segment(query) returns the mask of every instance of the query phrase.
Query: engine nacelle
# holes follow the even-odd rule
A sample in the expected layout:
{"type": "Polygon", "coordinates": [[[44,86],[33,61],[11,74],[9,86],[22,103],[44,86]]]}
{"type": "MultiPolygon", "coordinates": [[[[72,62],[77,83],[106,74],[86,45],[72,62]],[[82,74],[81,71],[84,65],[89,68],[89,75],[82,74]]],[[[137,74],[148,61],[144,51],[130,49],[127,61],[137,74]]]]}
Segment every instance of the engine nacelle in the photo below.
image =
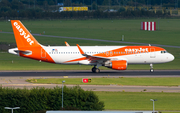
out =
{"type": "Polygon", "coordinates": [[[117,60],[115,61],[110,61],[106,62],[104,66],[110,68],[114,69],[115,70],[126,70],[127,68],[127,61],[125,60],[117,60]]]}

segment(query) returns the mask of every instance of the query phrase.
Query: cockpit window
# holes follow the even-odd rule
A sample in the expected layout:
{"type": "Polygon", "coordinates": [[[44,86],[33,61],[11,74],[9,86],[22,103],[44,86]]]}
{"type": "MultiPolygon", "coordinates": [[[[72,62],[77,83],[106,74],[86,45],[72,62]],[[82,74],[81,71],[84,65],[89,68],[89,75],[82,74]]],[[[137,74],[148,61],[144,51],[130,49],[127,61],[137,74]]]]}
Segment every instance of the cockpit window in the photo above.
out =
{"type": "Polygon", "coordinates": [[[161,53],[167,53],[167,51],[161,51],[161,53]]]}

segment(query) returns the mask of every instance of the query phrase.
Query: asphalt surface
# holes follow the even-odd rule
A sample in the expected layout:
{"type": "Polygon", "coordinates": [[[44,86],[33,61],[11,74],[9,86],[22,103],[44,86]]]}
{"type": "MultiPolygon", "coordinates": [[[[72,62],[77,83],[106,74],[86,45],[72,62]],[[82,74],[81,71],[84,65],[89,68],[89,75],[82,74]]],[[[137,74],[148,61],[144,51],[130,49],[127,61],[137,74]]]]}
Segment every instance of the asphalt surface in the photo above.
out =
{"type": "MultiPolygon", "coordinates": [[[[95,39],[85,38],[71,37],[59,36],[47,35],[35,34],[31,34],[34,36],[50,37],[55,38],[60,38],[71,39],[86,40],[95,41],[102,42],[106,42],[119,43],[128,44],[143,45],[150,45],[146,43],[129,42],[121,41],[104,40],[100,39],[95,39]]],[[[166,45],[155,44],[151,44],[153,46],[165,47],[180,48],[180,46],[176,46],[166,45]]],[[[13,34],[13,32],[0,32],[0,33],[13,34]]]]}
{"type": "Polygon", "coordinates": [[[92,73],[91,70],[80,70],[72,71],[66,70],[68,71],[44,71],[24,72],[17,71],[15,72],[0,72],[0,77],[59,77],[68,76],[75,77],[79,76],[82,77],[86,76],[91,77],[95,77],[99,76],[103,77],[108,76],[131,76],[138,77],[136,76],[147,77],[155,77],[159,76],[166,77],[170,77],[175,76],[180,77],[180,70],[154,70],[154,72],[152,73],[148,71],[150,70],[127,70],[123,71],[109,70],[101,70],[101,72],[99,73],[92,73]]]}
{"type": "MultiPolygon", "coordinates": [[[[170,70],[166,71],[162,70],[157,70],[153,73],[148,72],[150,71],[144,70],[136,71],[128,70],[124,71],[102,70],[102,72],[100,73],[93,73],[89,71],[56,71],[38,72],[40,71],[34,72],[0,72],[0,84],[4,87],[22,88],[27,87],[25,88],[41,87],[52,88],[58,86],[62,87],[61,86],[61,84],[35,84],[26,82],[25,80],[32,78],[38,79],[39,78],[73,78],[77,77],[81,78],[90,77],[88,78],[95,77],[141,77],[180,77],[180,70],[170,70]]],[[[180,92],[180,86],[174,86],[170,87],[164,86],[127,86],[117,85],[113,85],[109,84],[111,85],[80,85],[84,90],[101,91],[116,91],[135,92],[180,92]]],[[[68,87],[72,87],[76,85],[74,85],[65,85],[68,87]]]]}

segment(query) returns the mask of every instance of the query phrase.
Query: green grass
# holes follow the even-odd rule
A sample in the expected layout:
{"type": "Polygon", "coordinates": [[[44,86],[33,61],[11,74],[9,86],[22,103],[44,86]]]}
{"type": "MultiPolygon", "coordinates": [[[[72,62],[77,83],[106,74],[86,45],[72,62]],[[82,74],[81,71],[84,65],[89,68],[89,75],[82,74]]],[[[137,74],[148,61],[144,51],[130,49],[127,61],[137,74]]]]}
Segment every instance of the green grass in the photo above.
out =
{"type": "Polygon", "coordinates": [[[180,84],[180,77],[164,77],[166,78],[159,77],[161,78],[155,77],[139,77],[124,77],[114,78],[104,77],[102,78],[91,78],[92,82],[90,83],[84,83],[82,82],[82,78],[55,78],[39,79],[29,79],[26,81],[30,82],[35,83],[52,84],[50,83],[57,84],[62,84],[62,81],[64,80],[67,82],[64,84],[68,84],[83,85],[111,85],[109,84],[118,85],[123,85],[140,86],[179,86],[180,84]]]}
{"type": "MultiPolygon", "coordinates": [[[[25,26],[34,33],[38,33],[39,34],[45,31],[45,35],[70,36],[68,37],[92,38],[110,40],[121,40],[121,36],[124,35],[125,37],[125,41],[134,42],[140,42],[154,44],[158,44],[175,45],[179,46],[180,38],[180,29],[179,24],[180,26],[180,19],[160,19],[160,30],[155,32],[145,31],[140,30],[140,21],[157,21],[157,19],[140,19],[138,20],[58,20],[48,21],[44,20],[28,21],[21,21],[25,26]]],[[[8,54],[9,53],[1,53],[0,56],[1,57],[0,62],[0,70],[91,70],[92,66],[88,66],[66,65],[57,65],[35,61],[8,54]],[[12,65],[12,59],[14,62],[12,65]]],[[[91,46],[96,45],[124,45],[124,44],[105,42],[90,41],[82,40],[64,39],[47,37],[43,37],[35,36],[35,37],[41,44],[46,45],[54,45],[65,46],[64,41],[67,41],[70,45],[74,46],[78,44],[82,46],[87,45],[91,46]]],[[[153,69],[180,69],[179,62],[180,64],[180,49],[174,48],[164,48],[175,56],[175,60],[169,63],[161,64],[155,64],[153,69]]],[[[0,43],[15,43],[15,40],[13,34],[4,34],[0,33],[0,43]]],[[[0,31],[5,31],[12,32],[12,28],[10,22],[0,21],[0,31]]],[[[128,69],[142,69],[149,70],[149,65],[128,65],[128,69]]],[[[101,70],[108,69],[104,67],[100,67],[101,70]]]]}
{"type": "MultiPolygon", "coordinates": [[[[156,19],[139,19],[135,20],[61,20],[47,21],[43,20],[37,21],[22,21],[22,22],[28,29],[32,31],[32,33],[43,33],[44,30],[46,35],[68,36],[71,37],[92,38],[98,39],[115,40],[120,40],[122,35],[126,36],[125,37],[125,41],[134,42],[140,42],[154,44],[176,45],[179,46],[179,44],[180,38],[179,40],[180,35],[179,30],[180,32],[180,26],[179,28],[180,23],[179,19],[160,19],[159,22],[159,26],[160,30],[155,32],[145,31],[140,30],[140,22],[145,21],[156,21],[157,23],[157,29],[158,27],[158,20],[156,19]]],[[[10,22],[6,22],[2,21],[0,23],[0,30],[5,31],[11,31],[12,33],[12,30],[10,22]]],[[[46,40],[42,40],[45,38],[41,37],[40,43],[42,43],[42,44],[50,42],[51,45],[51,41],[56,42],[57,39],[46,40]]],[[[13,37],[12,38],[14,41],[13,37]]]]}
{"type": "Polygon", "coordinates": [[[180,106],[180,100],[179,102],[180,94],[180,93],[164,93],[146,92],[95,92],[99,97],[100,100],[105,102],[105,109],[108,110],[152,110],[152,101],[149,100],[152,99],[157,99],[159,100],[155,102],[155,110],[162,111],[179,111],[180,109],[179,104],[180,106]]]}

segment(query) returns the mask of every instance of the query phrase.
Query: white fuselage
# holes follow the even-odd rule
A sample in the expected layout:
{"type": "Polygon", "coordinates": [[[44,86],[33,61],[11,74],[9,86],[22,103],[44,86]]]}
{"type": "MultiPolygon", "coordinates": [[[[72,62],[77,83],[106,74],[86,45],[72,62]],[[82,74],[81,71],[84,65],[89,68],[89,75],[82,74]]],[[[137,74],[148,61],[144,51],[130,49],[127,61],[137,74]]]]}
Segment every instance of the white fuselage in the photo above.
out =
{"type": "MultiPolygon", "coordinates": [[[[164,63],[172,61],[174,58],[175,57],[171,54],[166,52],[167,53],[162,53],[161,51],[147,52],[139,52],[135,53],[131,52],[132,53],[133,54],[129,54],[130,52],[125,52],[120,51],[105,53],[108,51],[114,50],[120,48],[125,47],[127,46],[81,46],[82,50],[87,54],[92,56],[100,53],[105,55],[104,56],[104,57],[115,60],[127,60],[128,64],[139,64],[160,63],[164,63]]],[[[72,60],[81,58],[83,57],[81,53],[79,51],[77,47],[78,46],[72,46],[66,47],[68,46],[61,46],[63,47],[58,46],[46,47],[45,46],[43,47],[46,51],[52,58],[55,62],[55,63],[62,64],[84,64],[91,65],[93,64],[86,61],[79,60],[71,62],[66,62],[72,60]]]]}

